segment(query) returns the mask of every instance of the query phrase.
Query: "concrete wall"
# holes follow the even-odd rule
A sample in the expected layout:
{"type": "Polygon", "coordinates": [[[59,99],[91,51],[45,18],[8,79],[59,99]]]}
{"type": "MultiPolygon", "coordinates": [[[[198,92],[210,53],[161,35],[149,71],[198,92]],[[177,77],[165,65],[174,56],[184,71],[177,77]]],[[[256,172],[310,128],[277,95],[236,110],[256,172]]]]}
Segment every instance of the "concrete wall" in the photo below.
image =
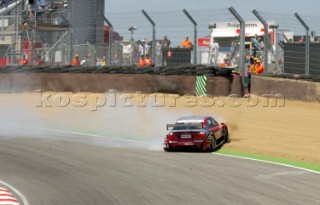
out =
{"type": "MultiPolygon", "coordinates": [[[[182,95],[187,94],[195,95],[196,77],[194,76],[169,76],[138,74],[134,75],[122,74],[98,74],[76,73],[52,73],[48,74],[44,73],[34,73],[30,74],[22,73],[9,73],[5,74],[0,74],[0,92],[4,93],[19,92],[32,92],[36,90],[59,92],[97,92],[101,93],[106,92],[111,89],[113,89],[119,92],[135,92],[140,91],[144,93],[152,93],[156,92],[169,93],[174,93],[182,95]]],[[[231,94],[235,94],[242,95],[241,79],[237,76],[233,77],[208,77],[208,83],[207,87],[208,93],[214,96],[227,96],[231,94]]]]}
{"type": "Polygon", "coordinates": [[[228,96],[231,94],[235,94],[239,96],[242,96],[244,91],[243,87],[241,83],[241,77],[237,76],[231,77],[225,77],[209,76],[211,77],[207,77],[207,93],[216,96],[228,96]]]}
{"type": "Polygon", "coordinates": [[[270,94],[279,94],[284,95],[285,99],[302,101],[316,102],[320,102],[320,83],[304,81],[303,80],[299,80],[285,79],[265,77],[257,76],[253,76],[251,83],[251,94],[259,95],[270,94]]]}

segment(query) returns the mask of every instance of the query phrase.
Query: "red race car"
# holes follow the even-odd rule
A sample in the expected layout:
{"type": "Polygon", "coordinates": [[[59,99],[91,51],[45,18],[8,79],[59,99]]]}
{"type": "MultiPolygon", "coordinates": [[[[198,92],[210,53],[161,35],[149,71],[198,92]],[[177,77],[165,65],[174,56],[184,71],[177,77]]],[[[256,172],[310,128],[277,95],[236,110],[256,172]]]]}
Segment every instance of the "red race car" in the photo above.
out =
{"type": "Polygon", "coordinates": [[[164,151],[172,151],[177,149],[188,148],[197,148],[203,151],[213,151],[224,143],[228,141],[228,129],[226,124],[224,123],[219,124],[213,117],[203,116],[189,116],[185,117],[182,117],[177,120],[175,124],[167,124],[167,130],[171,129],[164,141],[164,151]]]}

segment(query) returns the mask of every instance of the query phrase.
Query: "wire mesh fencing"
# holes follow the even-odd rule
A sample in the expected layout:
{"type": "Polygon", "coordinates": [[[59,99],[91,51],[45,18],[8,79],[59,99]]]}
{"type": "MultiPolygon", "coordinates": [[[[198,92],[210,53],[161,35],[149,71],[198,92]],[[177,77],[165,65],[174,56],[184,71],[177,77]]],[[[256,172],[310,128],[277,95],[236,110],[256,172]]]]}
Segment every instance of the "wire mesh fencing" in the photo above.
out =
{"type": "MultiPolygon", "coordinates": [[[[196,23],[196,27],[185,13],[181,10],[162,12],[151,12],[145,11],[155,24],[155,29],[142,12],[124,13],[109,13],[107,16],[108,20],[112,23],[114,30],[123,36],[123,42],[117,43],[123,47],[123,56],[127,59],[129,54],[132,63],[136,63],[141,55],[149,55],[157,66],[181,63],[202,64],[206,64],[210,63],[209,58],[209,48],[211,34],[211,30],[208,25],[221,21],[230,22],[237,22],[230,12],[226,9],[196,10],[186,11],[196,23]],[[192,44],[189,48],[185,48],[182,43],[187,36],[192,44]]],[[[236,33],[234,38],[221,38],[219,42],[220,46],[215,63],[221,63],[226,56],[231,55],[230,47],[232,42],[237,40],[236,33]]],[[[124,62],[128,63],[128,60],[123,60],[124,62]]]]}
{"type": "Polygon", "coordinates": [[[269,63],[273,64],[269,72],[277,71],[275,62],[279,64],[281,73],[315,75],[320,75],[320,68],[318,60],[320,56],[319,52],[320,50],[320,38],[315,34],[319,33],[320,16],[307,16],[296,14],[275,13],[263,12],[259,12],[263,17],[265,19],[270,20],[274,23],[272,27],[269,24],[269,29],[273,32],[271,36],[269,46],[271,59],[269,63]],[[308,31],[303,24],[304,22],[308,28],[308,31]],[[302,18],[302,23],[298,20],[302,18]]]}

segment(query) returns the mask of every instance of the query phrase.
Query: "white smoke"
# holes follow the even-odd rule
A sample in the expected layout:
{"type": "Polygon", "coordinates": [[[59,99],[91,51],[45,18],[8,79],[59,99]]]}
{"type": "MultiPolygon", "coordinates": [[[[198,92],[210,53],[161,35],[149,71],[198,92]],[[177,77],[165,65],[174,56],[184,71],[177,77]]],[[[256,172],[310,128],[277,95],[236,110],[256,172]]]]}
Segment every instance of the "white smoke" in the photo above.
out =
{"type": "MultiPolygon", "coordinates": [[[[192,115],[191,112],[181,108],[164,106],[165,107],[155,107],[151,101],[146,101],[146,106],[142,107],[135,104],[131,107],[127,107],[120,104],[114,107],[106,105],[99,107],[96,111],[92,111],[92,106],[88,104],[86,107],[74,107],[70,104],[65,107],[58,107],[54,105],[51,107],[42,106],[37,108],[39,97],[37,93],[26,93],[24,94],[0,94],[0,137],[26,137],[52,139],[61,139],[78,140],[97,144],[102,146],[113,147],[127,147],[132,148],[137,147],[152,150],[160,150],[162,147],[163,140],[167,132],[166,128],[166,124],[175,122],[177,118],[187,115],[192,115]]],[[[75,95],[71,93],[64,93],[67,95],[75,95]]]]}

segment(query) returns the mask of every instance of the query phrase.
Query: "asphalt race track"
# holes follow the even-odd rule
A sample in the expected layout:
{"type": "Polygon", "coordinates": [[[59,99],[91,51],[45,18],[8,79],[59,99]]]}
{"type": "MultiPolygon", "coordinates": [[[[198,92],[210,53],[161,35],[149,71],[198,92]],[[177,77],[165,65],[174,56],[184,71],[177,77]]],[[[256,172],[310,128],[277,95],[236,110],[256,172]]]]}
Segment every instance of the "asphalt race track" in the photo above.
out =
{"type": "Polygon", "coordinates": [[[123,204],[127,205],[144,204],[240,204],[253,205],[264,204],[268,205],[273,204],[308,204],[312,205],[320,204],[320,174],[292,168],[259,162],[216,155],[211,153],[183,152],[166,153],[162,151],[155,151],[130,148],[113,148],[103,145],[103,140],[85,137],[79,140],[74,140],[77,136],[69,136],[65,139],[65,134],[52,132],[49,139],[33,138],[8,138],[0,135],[0,180],[12,185],[27,197],[29,205],[100,205],[123,204]]]}

